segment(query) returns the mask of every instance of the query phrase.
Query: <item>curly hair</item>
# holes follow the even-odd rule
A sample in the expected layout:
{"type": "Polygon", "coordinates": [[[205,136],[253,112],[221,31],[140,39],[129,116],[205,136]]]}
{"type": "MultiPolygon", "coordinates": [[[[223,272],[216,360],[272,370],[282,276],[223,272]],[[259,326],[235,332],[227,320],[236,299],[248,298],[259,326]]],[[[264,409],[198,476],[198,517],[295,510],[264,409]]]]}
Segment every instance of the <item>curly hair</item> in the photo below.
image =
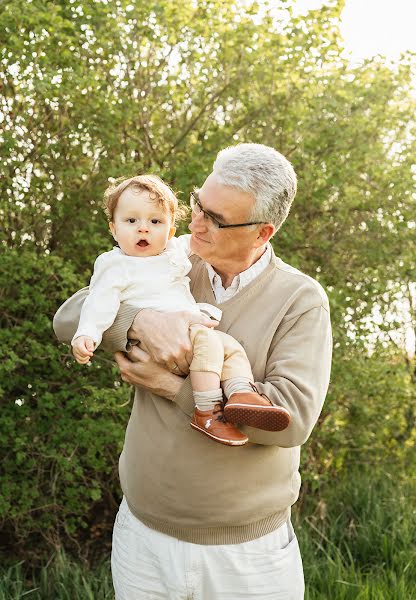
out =
{"type": "Polygon", "coordinates": [[[147,191],[152,199],[165,211],[170,215],[174,225],[188,214],[188,209],[185,205],[179,204],[177,197],[170,187],[157,176],[150,174],[145,174],[128,178],[124,177],[119,178],[110,184],[104,194],[103,208],[109,221],[113,221],[114,215],[118,201],[121,195],[126,189],[131,188],[138,192],[147,191]]]}

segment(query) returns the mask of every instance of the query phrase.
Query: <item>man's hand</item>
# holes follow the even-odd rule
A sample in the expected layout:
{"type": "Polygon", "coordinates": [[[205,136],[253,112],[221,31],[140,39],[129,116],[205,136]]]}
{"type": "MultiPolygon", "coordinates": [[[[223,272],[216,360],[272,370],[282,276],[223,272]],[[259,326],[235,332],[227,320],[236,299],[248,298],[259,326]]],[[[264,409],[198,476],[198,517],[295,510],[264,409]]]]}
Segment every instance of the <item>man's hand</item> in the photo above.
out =
{"type": "Polygon", "coordinates": [[[143,309],[137,315],[128,333],[129,339],[140,340],[140,345],[150,356],[156,362],[164,366],[171,372],[178,374],[188,374],[193,355],[191,342],[189,336],[189,328],[191,324],[199,323],[211,328],[217,326],[218,322],[202,315],[193,313],[189,311],[180,311],[172,313],[163,313],[148,309],[143,309]]]}
{"type": "Polygon", "coordinates": [[[136,386],[143,387],[152,392],[169,400],[173,400],[178,392],[183,383],[183,378],[173,374],[164,367],[152,360],[148,353],[136,346],[127,354],[120,352],[115,353],[114,357],[119,367],[123,381],[127,382],[136,386]]]}
{"type": "Polygon", "coordinates": [[[91,357],[93,356],[93,352],[95,348],[95,344],[93,339],[88,336],[79,336],[73,341],[72,346],[72,352],[77,362],[81,364],[85,364],[89,362],[91,357]]]}

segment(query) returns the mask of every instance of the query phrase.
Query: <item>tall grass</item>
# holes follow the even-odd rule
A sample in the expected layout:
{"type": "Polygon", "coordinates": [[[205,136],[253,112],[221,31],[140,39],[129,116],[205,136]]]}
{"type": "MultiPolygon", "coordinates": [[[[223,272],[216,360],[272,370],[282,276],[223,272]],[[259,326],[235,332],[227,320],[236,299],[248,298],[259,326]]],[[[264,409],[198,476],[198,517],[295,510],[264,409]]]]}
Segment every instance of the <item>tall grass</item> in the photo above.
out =
{"type": "MultiPolygon", "coordinates": [[[[414,482],[397,481],[387,474],[377,478],[371,473],[354,473],[320,492],[319,501],[310,494],[300,513],[295,510],[293,517],[302,552],[306,584],[305,600],[416,600],[416,498],[414,482]]],[[[52,563],[33,574],[23,563],[1,570],[0,600],[16,600],[21,598],[35,600],[114,600],[110,569],[108,561],[92,569],[80,565],[61,553],[52,563]]]]}
{"type": "Polygon", "coordinates": [[[91,570],[82,565],[78,564],[63,554],[58,554],[50,565],[46,565],[36,573],[31,573],[20,563],[2,571],[0,590],[0,600],[18,600],[22,599],[33,600],[114,600],[114,596],[109,563],[107,562],[91,570]]]}
{"type": "Polygon", "coordinates": [[[416,493],[414,481],[397,481],[387,473],[378,478],[372,473],[353,473],[342,482],[335,482],[318,506],[311,501],[303,510],[303,515],[295,514],[296,529],[301,548],[307,585],[306,600],[326,599],[333,600],[416,600],[416,493]]]}

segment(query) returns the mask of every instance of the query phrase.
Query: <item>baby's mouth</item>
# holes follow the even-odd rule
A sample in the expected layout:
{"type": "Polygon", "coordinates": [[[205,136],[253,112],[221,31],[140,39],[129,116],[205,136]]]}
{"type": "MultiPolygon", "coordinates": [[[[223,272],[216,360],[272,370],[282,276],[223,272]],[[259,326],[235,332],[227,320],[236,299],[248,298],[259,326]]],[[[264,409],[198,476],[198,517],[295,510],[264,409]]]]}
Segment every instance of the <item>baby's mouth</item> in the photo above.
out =
{"type": "Polygon", "coordinates": [[[149,243],[145,240],[141,240],[136,244],[141,247],[145,247],[149,245],[149,243]]]}

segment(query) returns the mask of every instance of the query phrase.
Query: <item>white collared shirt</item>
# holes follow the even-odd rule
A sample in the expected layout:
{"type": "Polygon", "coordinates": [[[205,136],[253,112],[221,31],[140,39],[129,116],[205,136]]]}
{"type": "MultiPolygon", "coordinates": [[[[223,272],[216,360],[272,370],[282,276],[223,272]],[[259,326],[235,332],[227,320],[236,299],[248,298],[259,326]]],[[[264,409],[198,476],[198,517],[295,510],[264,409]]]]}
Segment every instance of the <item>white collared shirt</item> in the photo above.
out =
{"type": "MultiPolygon", "coordinates": [[[[206,266],[214,296],[218,304],[220,304],[230,299],[242,289],[250,283],[262,273],[271,261],[272,253],[271,243],[267,243],[265,251],[259,260],[246,270],[237,275],[233,280],[230,286],[226,289],[223,287],[221,278],[216,272],[210,264],[206,263],[206,266]]],[[[192,254],[190,248],[191,234],[185,234],[176,239],[189,257],[192,254]]]]}
{"type": "Polygon", "coordinates": [[[263,272],[270,262],[272,249],[270,243],[268,243],[265,251],[259,260],[246,270],[235,276],[230,286],[224,289],[220,275],[218,275],[210,264],[206,263],[207,270],[216,301],[220,304],[230,299],[242,289],[250,283],[263,272]]]}

